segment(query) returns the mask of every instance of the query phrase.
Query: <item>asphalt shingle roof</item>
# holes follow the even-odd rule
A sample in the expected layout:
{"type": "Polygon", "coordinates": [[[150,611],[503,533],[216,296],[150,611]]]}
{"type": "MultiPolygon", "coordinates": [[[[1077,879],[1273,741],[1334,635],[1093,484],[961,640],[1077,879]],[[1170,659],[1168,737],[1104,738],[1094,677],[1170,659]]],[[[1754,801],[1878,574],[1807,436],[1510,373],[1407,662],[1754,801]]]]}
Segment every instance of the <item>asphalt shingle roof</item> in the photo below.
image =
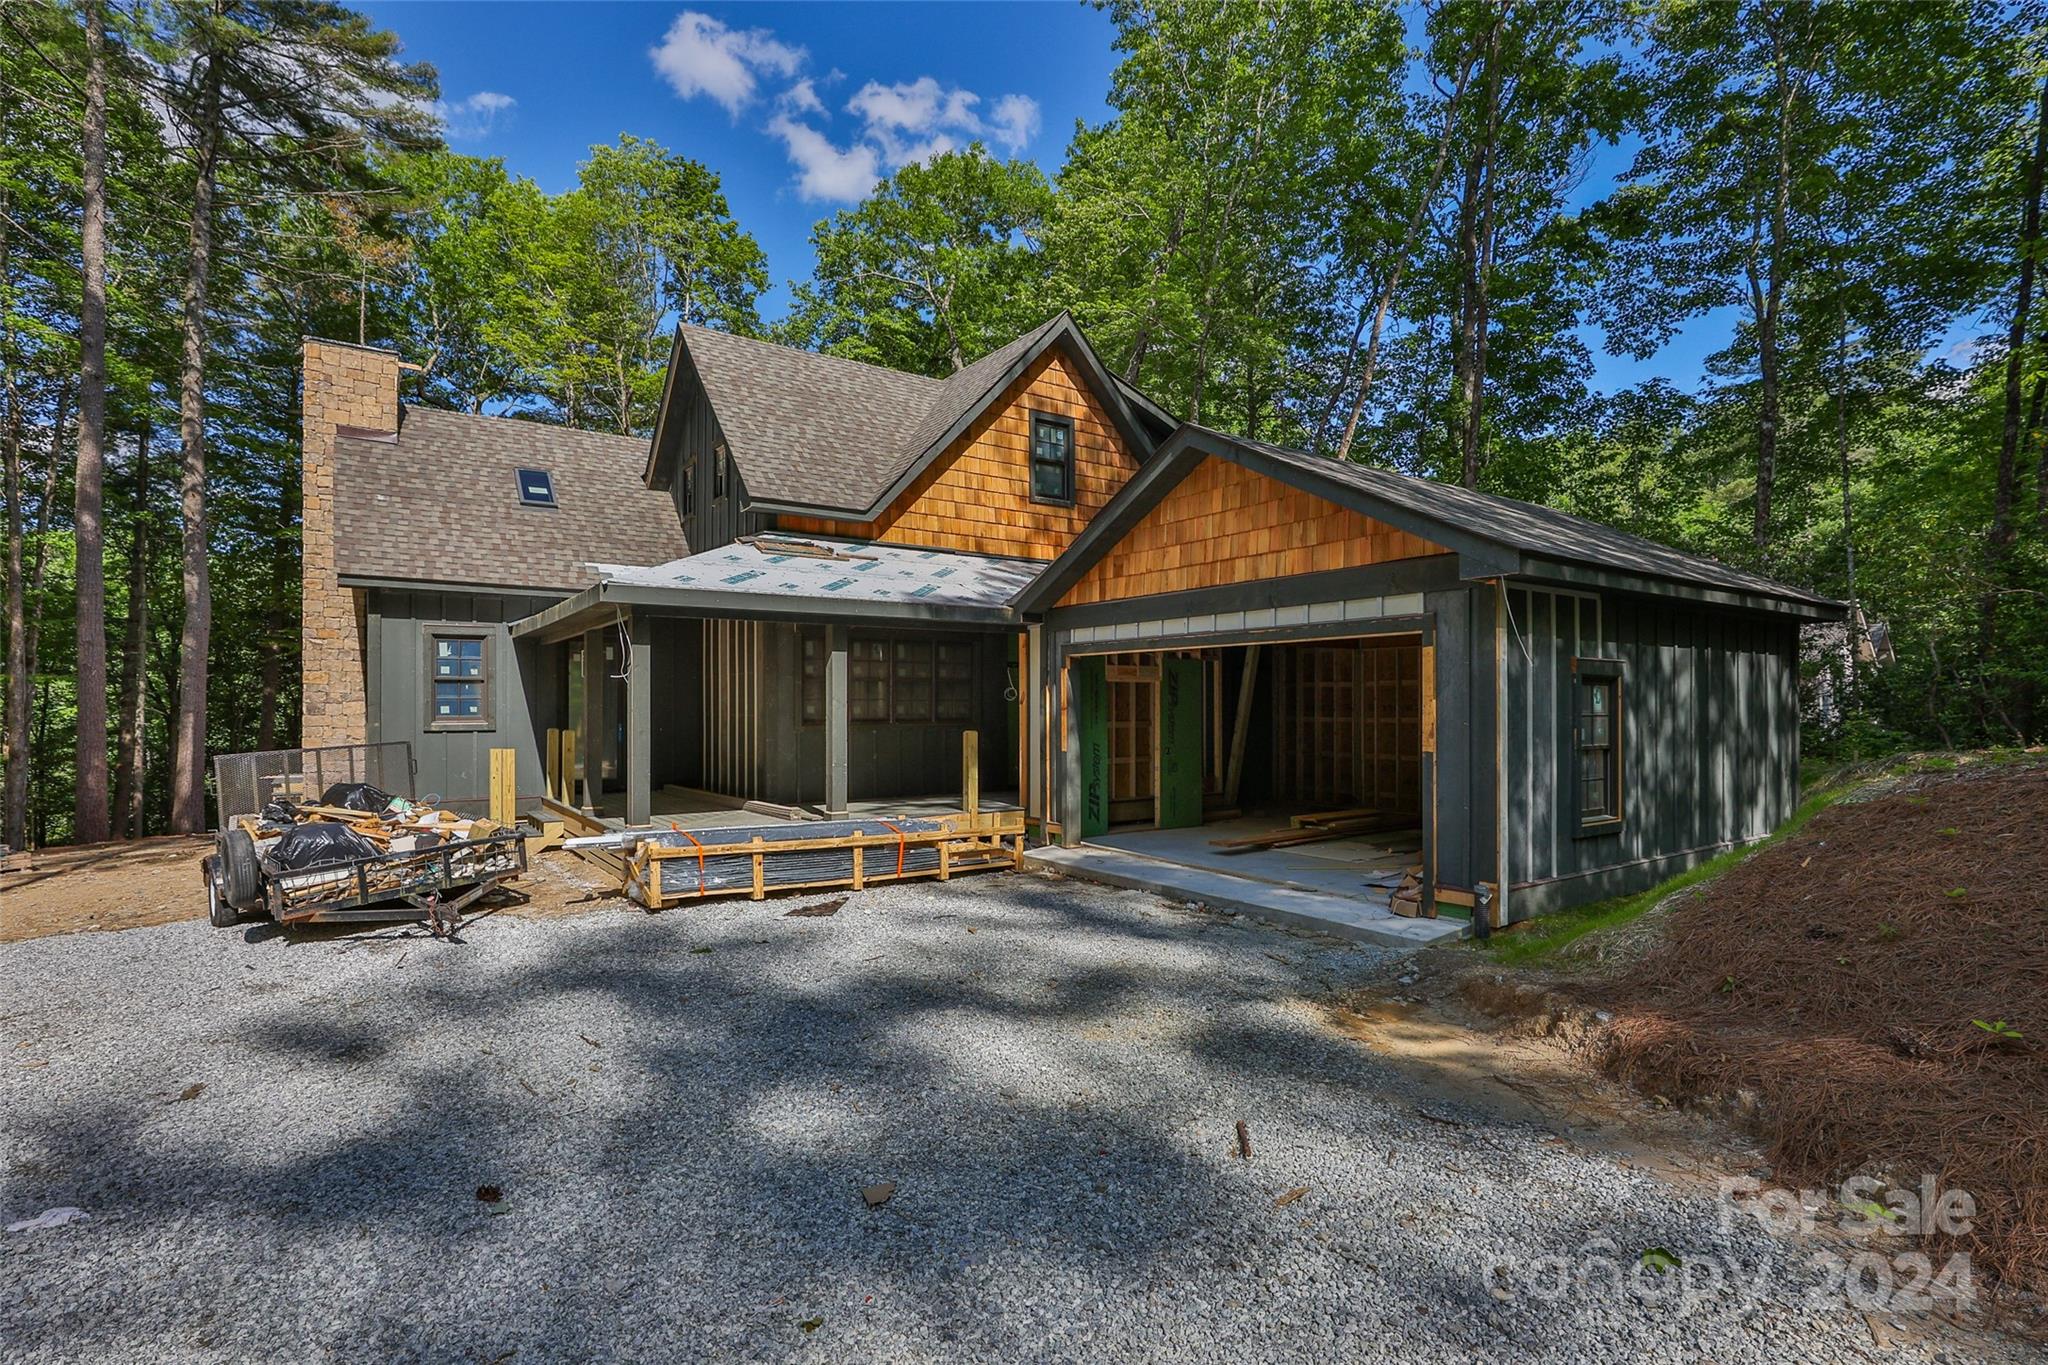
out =
{"type": "Polygon", "coordinates": [[[1550,559],[1832,607],[1840,606],[1830,599],[1703,557],[1693,555],[1554,509],[1435,481],[1333,459],[1203,428],[1215,436],[1312,473],[1346,483],[1388,503],[1512,549],[1550,559]]]}
{"type": "Polygon", "coordinates": [[[484,417],[408,405],[396,438],[343,433],[336,438],[335,495],[336,561],[340,576],[485,586],[576,590],[597,580],[587,560],[661,565],[689,553],[670,496],[647,488],[641,478],[647,443],[638,438],[582,431],[519,419],[484,417]],[[557,506],[522,505],[517,481],[519,469],[542,469],[551,475],[557,506]]]}
{"type": "Polygon", "coordinates": [[[861,510],[892,481],[906,444],[947,381],[754,340],[698,326],[683,326],[683,342],[752,498],[838,509],[861,510]]]}
{"type": "Polygon", "coordinates": [[[1007,370],[1060,327],[1061,314],[942,380],[758,341],[698,326],[681,327],[682,339],[753,500],[864,512],[949,434],[952,428],[1000,388],[1007,370]]]}

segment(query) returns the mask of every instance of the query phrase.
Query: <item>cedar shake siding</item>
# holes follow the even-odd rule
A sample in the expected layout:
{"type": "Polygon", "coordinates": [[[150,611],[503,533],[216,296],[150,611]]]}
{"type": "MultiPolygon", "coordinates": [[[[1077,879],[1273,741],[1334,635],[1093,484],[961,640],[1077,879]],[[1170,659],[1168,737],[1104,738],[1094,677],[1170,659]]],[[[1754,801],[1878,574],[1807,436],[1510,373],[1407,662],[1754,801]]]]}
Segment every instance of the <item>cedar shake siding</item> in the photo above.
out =
{"type": "Polygon", "coordinates": [[[853,523],[792,516],[778,518],[779,529],[795,533],[836,535],[998,556],[1050,560],[1060,554],[1138,468],[1138,456],[1129,448],[1101,402],[1062,352],[1049,349],[926,468],[876,522],[853,523]],[[1030,444],[1033,413],[1065,417],[1073,423],[1075,498],[1072,506],[1034,502],[1030,495],[1030,444]]]}

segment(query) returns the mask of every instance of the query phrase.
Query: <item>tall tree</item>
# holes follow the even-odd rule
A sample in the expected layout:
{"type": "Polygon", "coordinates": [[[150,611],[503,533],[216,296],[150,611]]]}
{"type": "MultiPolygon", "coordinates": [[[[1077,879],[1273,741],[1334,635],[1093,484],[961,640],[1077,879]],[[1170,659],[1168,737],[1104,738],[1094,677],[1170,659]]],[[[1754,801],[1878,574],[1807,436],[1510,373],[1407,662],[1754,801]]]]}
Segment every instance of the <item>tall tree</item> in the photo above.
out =
{"type": "Polygon", "coordinates": [[[1043,320],[1046,312],[1041,238],[1054,195],[1043,173],[1029,161],[997,161],[978,144],[904,166],[858,206],[817,224],[811,236],[817,259],[813,279],[798,286],[790,320],[780,332],[784,339],[889,367],[939,375],[952,373],[1043,320]]]}
{"type": "Polygon", "coordinates": [[[107,668],[102,504],[106,441],[107,368],[106,364],[107,42],[103,0],[83,0],[85,27],[84,108],[82,126],[82,300],[79,322],[80,379],[79,418],[74,481],[74,543],[76,599],[76,791],[73,836],[78,842],[100,842],[109,838],[107,738],[107,668]]]}
{"type": "Polygon", "coordinates": [[[368,155],[377,148],[421,145],[429,139],[430,117],[423,104],[438,92],[432,69],[398,63],[396,37],[371,27],[366,18],[325,0],[191,0],[174,8],[165,42],[178,57],[165,65],[167,103],[180,123],[191,166],[187,266],[181,301],[180,425],[184,616],[181,637],[171,816],[172,830],[192,833],[204,828],[209,670],[212,620],[207,512],[206,429],[209,289],[213,264],[217,193],[224,159],[273,184],[330,187],[338,180],[365,188],[368,155]]]}

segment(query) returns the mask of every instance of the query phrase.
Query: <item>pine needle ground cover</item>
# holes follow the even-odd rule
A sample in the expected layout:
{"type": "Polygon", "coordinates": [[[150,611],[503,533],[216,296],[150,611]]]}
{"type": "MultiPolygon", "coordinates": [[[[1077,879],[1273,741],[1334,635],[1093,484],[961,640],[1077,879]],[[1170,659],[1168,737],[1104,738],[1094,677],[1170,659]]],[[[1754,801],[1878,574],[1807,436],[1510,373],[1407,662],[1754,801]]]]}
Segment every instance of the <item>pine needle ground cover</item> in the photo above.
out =
{"type": "Polygon", "coordinates": [[[1924,1250],[1969,1252],[1976,1268],[2019,1290],[2048,1293],[2048,768],[2030,767],[1930,777],[1876,800],[1833,805],[1792,836],[1738,865],[1675,907],[1656,946],[1610,981],[1588,989],[1614,1016],[1603,1056],[1609,1071],[1643,1091],[1685,1100],[1752,1097],[1781,1179],[1825,1187],[1853,1175],[1874,1175],[1911,1190],[1925,1172],[1973,1197],[1977,1212],[1968,1232],[1928,1238],[1924,1250]]]}

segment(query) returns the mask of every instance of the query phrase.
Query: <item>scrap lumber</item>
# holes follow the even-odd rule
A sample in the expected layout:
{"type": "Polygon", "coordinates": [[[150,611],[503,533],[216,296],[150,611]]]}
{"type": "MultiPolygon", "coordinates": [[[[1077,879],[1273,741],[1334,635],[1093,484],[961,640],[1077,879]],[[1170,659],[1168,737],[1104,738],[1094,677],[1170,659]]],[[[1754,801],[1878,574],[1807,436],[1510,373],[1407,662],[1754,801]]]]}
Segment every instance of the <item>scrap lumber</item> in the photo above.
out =
{"type": "Polygon", "coordinates": [[[622,889],[627,884],[628,871],[625,861],[616,850],[602,846],[581,844],[581,840],[615,833],[601,822],[575,807],[544,796],[538,803],[542,821],[558,821],[570,838],[563,839],[563,846],[613,878],[622,889]]]}

